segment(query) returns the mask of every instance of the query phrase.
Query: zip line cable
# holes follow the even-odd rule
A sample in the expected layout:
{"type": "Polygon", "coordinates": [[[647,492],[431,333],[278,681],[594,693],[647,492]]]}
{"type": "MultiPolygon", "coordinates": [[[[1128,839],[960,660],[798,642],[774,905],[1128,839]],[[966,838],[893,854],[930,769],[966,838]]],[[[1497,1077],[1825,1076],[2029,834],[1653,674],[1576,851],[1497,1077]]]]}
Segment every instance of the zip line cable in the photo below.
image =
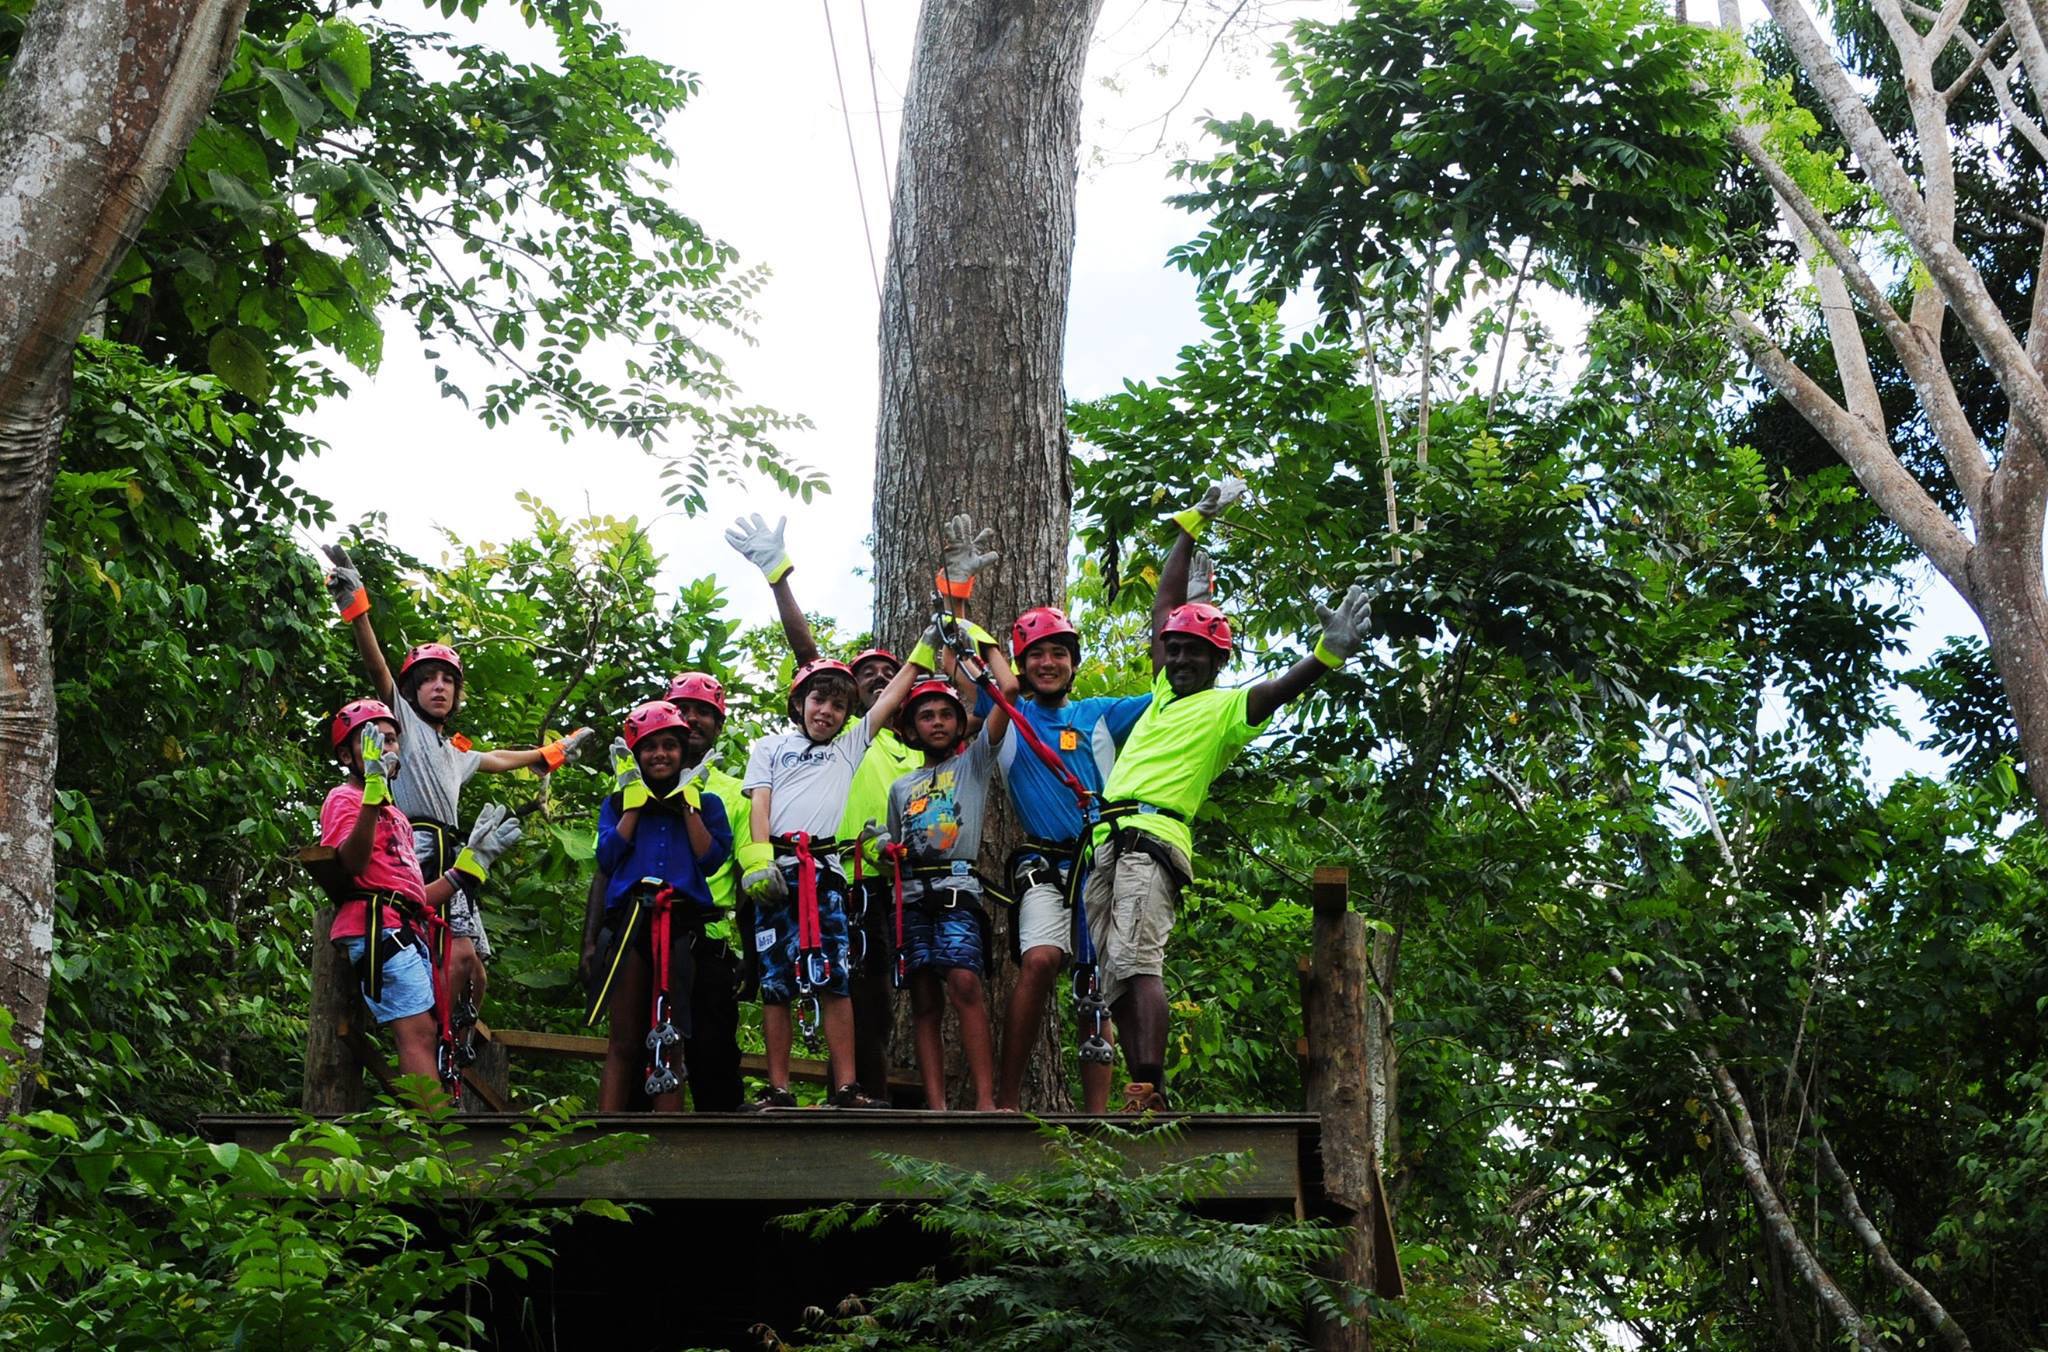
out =
{"type": "MultiPolygon", "coordinates": [[[[879,305],[883,292],[880,268],[876,257],[857,152],[855,148],[847,98],[830,10],[830,0],[821,0],[828,40],[852,169],[857,201],[872,278],[879,305]]],[[[887,165],[885,157],[883,167],[886,183],[887,165]]]]}
{"type": "MultiPolygon", "coordinates": [[[[926,449],[938,444],[931,434],[929,411],[923,397],[915,340],[900,274],[893,291],[905,366],[908,373],[909,397],[915,409],[913,414],[926,449]]],[[[830,0],[821,0],[840,99],[840,106],[850,157],[853,161],[857,195],[861,192],[857,156],[830,10],[830,0]]],[[[904,267],[898,212],[893,194],[889,206],[889,257],[898,268],[904,267]]],[[[875,270],[878,305],[886,308],[892,289],[884,284],[876,265],[871,235],[868,244],[871,269],[875,270]]],[[[863,33],[870,65],[871,92],[874,88],[874,64],[872,43],[867,30],[864,0],[862,5],[863,33]]],[[[878,94],[874,98],[878,143],[883,143],[878,94]]],[[[863,194],[860,199],[864,233],[869,229],[863,194]]],[[[896,188],[900,193],[903,164],[899,155],[896,188]]],[[[883,167],[887,171],[886,147],[884,143],[883,167]]]]}
{"type": "Polygon", "coordinates": [[[859,0],[859,4],[864,48],[866,53],[873,114],[880,161],[885,182],[890,181],[890,169],[880,108],[876,63],[867,13],[866,0],[859,0]]]}

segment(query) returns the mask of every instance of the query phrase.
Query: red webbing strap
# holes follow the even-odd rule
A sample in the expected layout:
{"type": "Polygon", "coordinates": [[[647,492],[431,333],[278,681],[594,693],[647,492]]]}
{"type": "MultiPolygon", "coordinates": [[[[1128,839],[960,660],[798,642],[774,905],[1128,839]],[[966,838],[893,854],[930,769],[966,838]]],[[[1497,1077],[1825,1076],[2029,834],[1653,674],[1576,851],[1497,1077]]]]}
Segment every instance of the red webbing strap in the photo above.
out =
{"type": "Polygon", "coordinates": [[[797,831],[788,837],[798,862],[798,946],[800,950],[822,949],[822,932],[818,909],[817,878],[817,862],[810,849],[811,835],[797,831]]]}
{"type": "Polygon", "coordinates": [[[650,925],[650,939],[653,949],[655,979],[650,1018],[650,1029],[658,1021],[662,1004],[668,995],[670,986],[670,949],[673,888],[663,887],[654,895],[650,925]]]}
{"type": "Polygon", "coordinates": [[[881,848],[892,869],[894,898],[894,939],[900,969],[903,962],[905,932],[904,927],[905,901],[902,868],[902,861],[907,852],[905,847],[899,843],[892,841],[881,848]]]}

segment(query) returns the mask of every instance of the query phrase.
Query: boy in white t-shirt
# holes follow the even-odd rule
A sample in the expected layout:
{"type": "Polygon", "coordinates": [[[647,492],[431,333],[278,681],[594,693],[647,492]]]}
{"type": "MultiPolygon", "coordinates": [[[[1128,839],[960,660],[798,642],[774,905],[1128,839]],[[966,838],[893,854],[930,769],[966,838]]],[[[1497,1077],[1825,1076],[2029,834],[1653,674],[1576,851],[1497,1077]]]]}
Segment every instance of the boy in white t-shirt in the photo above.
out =
{"type": "Polygon", "coordinates": [[[742,786],[750,799],[750,827],[737,850],[745,891],[756,905],[752,933],[742,935],[759,965],[769,1083],[750,1105],[753,1109],[796,1106],[788,1084],[793,1027],[790,1006],[799,999],[811,1001],[828,1043],[833,1091],[829,1103],[844,1107],[885,1106],[863,1093],[855,1077],[852,1010],[848,998],[851,962],[847,905],[848,880],[838,852],[854,842],[835,840],[853,778],[877,731],[888,725],[912,681],[933,667],[932,644],[922,641],[852,729],[845,727],[858,698],[847,664],[826,658],[810,661],[796,670],[787,706],[796,731],[761,738],[752,747],[742,786]]]}

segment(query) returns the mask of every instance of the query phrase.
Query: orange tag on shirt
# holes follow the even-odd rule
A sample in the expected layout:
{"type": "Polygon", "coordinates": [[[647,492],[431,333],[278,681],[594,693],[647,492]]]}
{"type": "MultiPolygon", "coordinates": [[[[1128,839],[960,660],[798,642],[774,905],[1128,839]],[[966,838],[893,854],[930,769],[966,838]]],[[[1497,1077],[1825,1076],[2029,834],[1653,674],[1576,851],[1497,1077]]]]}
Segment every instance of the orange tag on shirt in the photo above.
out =
{"type": "Polygon", "coordinates": [[[464,735],[459,733],[451,736],[449,740],[451,746],[458,751],[465,752],[472,750],[474,744],[464,735]]]}
{"type": "Polygon", "coordinates": [[[1079,745],[1079,735],[1076,729],[1067,728],[1060,731],[1059,746],[1062,751],[1072,751],[1077,749],[1079,745]]]}

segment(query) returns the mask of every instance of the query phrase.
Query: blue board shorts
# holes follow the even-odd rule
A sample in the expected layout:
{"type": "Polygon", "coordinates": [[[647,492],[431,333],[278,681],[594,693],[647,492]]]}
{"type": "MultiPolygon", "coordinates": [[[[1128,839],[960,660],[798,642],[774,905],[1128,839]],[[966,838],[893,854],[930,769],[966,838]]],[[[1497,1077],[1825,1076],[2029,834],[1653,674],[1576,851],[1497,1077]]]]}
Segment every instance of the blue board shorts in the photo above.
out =
{"type": "Polygon", "coordinates": [[[903,953],[908,971],[963,969],[979,974],[985,972],[985,945],[982,919],[973,899],[964,899],[952,908],[942,908],[938,900],[926,901],[906,894],[903,918],[903,953]]]}
{"type": "MultiPolygon", "coordinates": [[[[366,988],[363,992],[365,1003],[375,1021],[381,1025],[434,1010],[435,1006],[432,969],[427,957],[415,942],[408,942],[408,935],[395,929],[385,929],[386,936],[396,936],[400,945],[397,952],[384,963],[381,975],[382,997],[371,1001],[366,988]]],[[[344,953],[351,964],[359,964],[367,948],[366,939],[360,935],[342,940],[344,953]]]]}
{"type": "MultiPolygon", "coordinates": [[[[780,865],[790,894],[788,901],[757,903],[754,934],[750,937],[760,970],[759,994],[763,1005],[788,1005],[799,997],[796,967],[798,948],[797,867],[793,861],[780,865]]],[[[831,961],[829,978],[811,992],[819,995],[848,996],[850,989],[851,950],[846,881],[831,869],[819,868],[817,876],[819,927],[823,950],[831,961]]]]}

